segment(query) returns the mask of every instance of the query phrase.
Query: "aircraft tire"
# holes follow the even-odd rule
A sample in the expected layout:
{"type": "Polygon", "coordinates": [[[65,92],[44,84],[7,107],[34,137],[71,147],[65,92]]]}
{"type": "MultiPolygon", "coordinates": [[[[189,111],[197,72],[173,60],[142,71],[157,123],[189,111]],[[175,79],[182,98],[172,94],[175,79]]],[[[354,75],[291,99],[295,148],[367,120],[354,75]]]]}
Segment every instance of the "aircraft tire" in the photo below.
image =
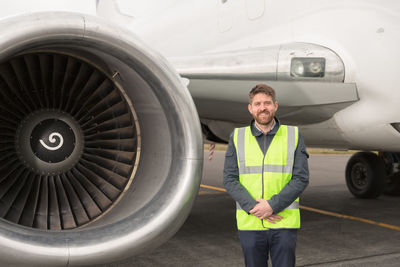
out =
{"type": "Polygon", "coordinates": [[[346,183],[349,190],[352,194],[358,198],[376,198],[382,194],[385,188],[385,181],[386,177],[384,161],[379,157],[375,154],[371,152],[358,152],[351,157],[347,164],[345,173],[346,175],[346,183]]]}
{"type": "Polygon", "coordinates": [[[385,189],[383,194],[395,196],[400,196],[400,173],[396,173],[388,176],[387,176],[385,189]]]}

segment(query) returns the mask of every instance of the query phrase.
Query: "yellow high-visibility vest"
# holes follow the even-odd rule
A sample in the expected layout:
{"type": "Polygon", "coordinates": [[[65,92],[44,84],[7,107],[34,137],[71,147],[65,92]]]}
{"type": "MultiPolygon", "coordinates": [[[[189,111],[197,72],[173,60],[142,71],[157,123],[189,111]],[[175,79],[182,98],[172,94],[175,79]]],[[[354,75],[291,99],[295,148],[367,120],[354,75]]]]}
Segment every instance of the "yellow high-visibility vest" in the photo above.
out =
{"type": "MultiPolygon", "coordinates": [[[[269,147],[265,156],[260,148],[256,138],[252,135],[250,126],[241,128],[236,128],[234,132],[234,142],[236,149],[239,171],[239,176],[240,182],[247,190],[254,199],[269,199],[274,195],[279,193],[292,177],[294,156],[298,141],[298,128],[292,126],[280,125],[269,147]]],[[[259,219],[255,216],[246,212],[236,202],[237,208],[236,214],[237,222],[237,226],[239,230],[263,230],[284,228],[296,229],[300,227],[299,197],[292,204],[278,214],[284,218],[281,221],[273,223],[259,219]]]]}

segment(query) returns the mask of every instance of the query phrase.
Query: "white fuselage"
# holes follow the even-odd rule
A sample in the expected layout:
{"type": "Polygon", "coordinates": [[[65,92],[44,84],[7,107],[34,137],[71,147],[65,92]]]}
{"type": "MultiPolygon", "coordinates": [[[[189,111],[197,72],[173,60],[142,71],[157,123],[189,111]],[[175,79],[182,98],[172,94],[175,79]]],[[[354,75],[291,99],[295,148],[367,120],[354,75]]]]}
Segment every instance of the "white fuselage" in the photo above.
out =
{"type": "Polygon", "coordinates": [[[168,1],[163,8],[146,9],[148,13],[131,21],[128,27],[159,52],[168,57],[199,55],[207,53],[246,49],[296,42],[312,43],[327,47],[337,53],[345,65],[345,83],[355,83],[360,100],[338,112],[329,120],[318,124],[302,125],[302,131],[308,145],[331,147],[391,151],[400,151],[400,134],[389,124],[400,122],[400,107],[397,102],[400,98],[398,66],[400,55],[398,49],[400,42],[400,3],[396,1],[285,1],[260,0],[222,1],[217,0],[203,1],[168,1]]]}

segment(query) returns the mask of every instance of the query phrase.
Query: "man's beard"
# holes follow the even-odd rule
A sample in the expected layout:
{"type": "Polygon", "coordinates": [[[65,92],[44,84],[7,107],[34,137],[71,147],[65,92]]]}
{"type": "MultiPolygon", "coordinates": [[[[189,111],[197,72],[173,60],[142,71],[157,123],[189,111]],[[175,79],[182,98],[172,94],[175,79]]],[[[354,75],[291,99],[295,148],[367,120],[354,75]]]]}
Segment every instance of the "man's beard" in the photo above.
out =
{"type": "Polygon", "coordinates": [[[272,113],[267,113],[265,117],[260,117],[260,115],[261,113],[265,113],[266,112],[260,112],[255,116],[252,117],[256,120],[255,121],[260,125],[264,125],[265,126],[271,123],[274,118],[274,114],[272,113]]]}

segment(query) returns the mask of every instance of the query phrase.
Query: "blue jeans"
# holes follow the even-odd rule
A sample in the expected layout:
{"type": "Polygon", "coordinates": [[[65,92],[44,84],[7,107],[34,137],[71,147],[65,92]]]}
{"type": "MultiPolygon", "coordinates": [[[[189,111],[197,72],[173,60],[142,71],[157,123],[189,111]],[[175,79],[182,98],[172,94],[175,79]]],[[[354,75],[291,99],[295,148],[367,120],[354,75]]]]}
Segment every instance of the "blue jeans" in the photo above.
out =
{"type": "Polygon", "coordinates": [[[238,231],[240,240],[245,260],[246,267],[264,267],[268,266],[268,258],[270,253],[272,265],[275,267],[295,267],[295,253],[297,237],[297,229],[269,229],[271,230],[259,231],[238,231]]]}

